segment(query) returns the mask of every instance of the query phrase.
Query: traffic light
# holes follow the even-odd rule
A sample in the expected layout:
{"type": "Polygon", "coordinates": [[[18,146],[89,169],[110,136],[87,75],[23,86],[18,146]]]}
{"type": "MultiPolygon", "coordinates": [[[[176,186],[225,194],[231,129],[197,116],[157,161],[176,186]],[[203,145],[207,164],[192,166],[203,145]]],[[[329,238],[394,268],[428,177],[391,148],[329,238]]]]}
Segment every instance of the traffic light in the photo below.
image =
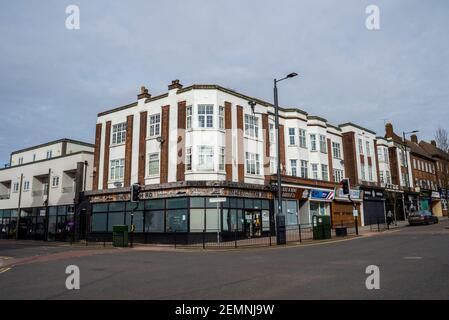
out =
{"type": "Polygon", "coordinates": [[[344,194],[346,195],[350,193],[350,183],[349,179],[346,178],[342,180],[341,183],[343,191],[343,195],[344,194]]]}
{"type": "Polygon", "coordinates": [[[138,184],[133,184],[131,188],[131,202],[138,202],[140,199],[141,186],[138,184]]]}

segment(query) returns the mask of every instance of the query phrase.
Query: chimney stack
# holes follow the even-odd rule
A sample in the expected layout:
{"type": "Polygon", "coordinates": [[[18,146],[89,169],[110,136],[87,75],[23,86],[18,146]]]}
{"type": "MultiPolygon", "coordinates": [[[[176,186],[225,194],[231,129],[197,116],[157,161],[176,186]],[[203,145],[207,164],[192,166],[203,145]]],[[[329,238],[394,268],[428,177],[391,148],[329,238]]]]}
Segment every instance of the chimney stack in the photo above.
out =
{"type": "Polygon", "coordinates": [[[436,147],[437,147],[437,144],[435,140],[431,140],[431,144],[436,147]]]}
{"type": "Polygon", "coordinates": [[[183,87],[182,83],[181,85],[178,79],[174,80],[173,80],[171,84],[168,86],[168,90],[177,89],[181,89],[183,87]]]}
{"type": "Polygon", "coordinates": [[[141,86],[141,90],[140,94],[137,95],[138,100],[145,98],[150,98],[151,96],[152,95],[148,93],[148,89],[145,88],[145,86],[141,86]]]}
{"type": "Polygon", "coordinates": [[[394,134],[393,127],[392,123],[389,122],[385,124],[385,132],[386,134],[385,133],[386,138],[392,138],[394,134]]]}
{"type": "Polygon", "coordinates": [[[411,137],[411,141],[417,144],[418,143],[418,139],[416,134],[413,134],[409,137],[411,137]]]}

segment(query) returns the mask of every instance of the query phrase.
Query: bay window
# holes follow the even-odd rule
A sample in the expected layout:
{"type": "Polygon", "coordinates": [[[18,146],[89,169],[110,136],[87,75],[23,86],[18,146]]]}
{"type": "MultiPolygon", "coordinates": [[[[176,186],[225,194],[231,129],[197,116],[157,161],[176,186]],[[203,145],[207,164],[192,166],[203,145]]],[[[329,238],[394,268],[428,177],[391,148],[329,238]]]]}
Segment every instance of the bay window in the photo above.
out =
{"type": "Polygon", "coordinates": [[[198,146],[198,169],[201,170],[205,170],[212,171],[214,168],[214,151],[212,146],[198,146]]]}
{"type": "Polygon", "coordinates": [[[110,163],[110,180],[115,181],[123,179],[124,175],[124,164],[125,160],[123,159],[118,159],[114,160],[111,160],[110,163]]]}

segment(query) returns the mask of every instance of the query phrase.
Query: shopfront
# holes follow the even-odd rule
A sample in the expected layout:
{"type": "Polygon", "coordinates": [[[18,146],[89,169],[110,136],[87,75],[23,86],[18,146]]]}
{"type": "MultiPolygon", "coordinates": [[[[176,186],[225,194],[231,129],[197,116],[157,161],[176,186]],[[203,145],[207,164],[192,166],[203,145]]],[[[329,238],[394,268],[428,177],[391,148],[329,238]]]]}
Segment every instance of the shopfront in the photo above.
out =
{"type": "Polygon", "coordinates": [[[429,190],[422,190],[422,188],[419,194],[419,210],[423,210],[432,211],[432,206],[431,191],[429,190]]]}
{"type": "MultiPolygon", "coordinates": [[[[354,207],[353,203],[349,200],[348,195],[344,195],[342,189],[338,188],[336,191],[336,195],[332,204],[332,227],[337,226],[354,226],[355,222],[353,213],[354,207]]],[[[358,225],[361,226],[362,224],[361,212],[362,196],[362,191],[360,190],[351,189],[350,192],[351,196],[351,200],[354,201],[355,207],[358,211],[358,225]]]]}
{"type": "Polygon", "coordinates": [[[386,209],[385,200],[385,196],[383,190],[379,188],[374,188],[360,187],[363,191],[363,205],[364,225],[368,225],[380,223],[385,223],[386,218],[386,214],[385,209],[386,209]]]}
{"type": "Polygon", "coordinates": [[[334,190],[318,189],[311,189],[309,192],[309,198],[305,206],[303,204],[304,209],[300,210],[300,217],[302,225],[312,225],[312,217],[315,215],[319,216],[324,215],[331,216],[331,204],[334,198],[334,190]]]}
{"type": "Polygon", "coordinates": [[[0,239],[14,239],[16,236],[16,231],[17,215],[18,217],[17,210],[12,209],[14,210],[0,210],[0,239]]]}
{"type": "Polygon", "coordinates": [[[258,191],[203,188],[190,188],[186,189],[145,191],[141,195],[141,202],[132,204],[129,200],[129,193],[91,196],[91,204],[90,227],[88,238],[95,239],[112,236],[112,226],[123,224],[131,226],[131,213],[134,207],[133,222],[135,226],[135,241],[147,243],[170,243],[174,241],[175,233],[179,242],[184,237],[185,241],[194,241],[196,236],[200,239],[204,232],[209,240],[216,239],[218,233],[221,241],[234,240],[236,235],[240,238],[249,238],[267,236],[274,228],[272,192],[266,191],[258,191]],[[217,195],[226,200],[223,202],[216,202],[217,195]]]}
{"type": "Polygon", "coordinates": [[[433,215],[440,217],[443,216],[442,205],[440,195],[440,193],[435,191],[432,191],[431,194],[431,206],[433,215]]]}
{"type": "Polygon", "coordinates": [[[385,189],[384,192],[386,198],[385,205],[386,215],[390,211],[393,215],[393,220],[396,221],[398,220],[401,221],[405,219],[404,210],[404,191],[400,190],[397,185],[390,185],[389,188],[385,189]]]}
{"type": "Polygon", "coordinates": [[[449,195],[449,191],[443,188],[440,191],[440,197],[441,201],[442,211],[443,216],[448,216],[448,202],[447,200],[449,195]]]}

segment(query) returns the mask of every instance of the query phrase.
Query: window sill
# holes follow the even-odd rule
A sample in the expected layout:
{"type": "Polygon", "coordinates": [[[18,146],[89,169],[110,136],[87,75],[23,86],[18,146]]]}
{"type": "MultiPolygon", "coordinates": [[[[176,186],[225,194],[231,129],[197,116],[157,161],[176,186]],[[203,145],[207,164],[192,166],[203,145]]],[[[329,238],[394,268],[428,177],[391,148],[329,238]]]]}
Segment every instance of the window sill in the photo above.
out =
{"type": "Polygon", "coordinates": [[[250,140],[258,142],[263,142],[263,140],[261,138],[257,138],[245,135],[244,134],[244,138],[250,140]]]}
{"type": "Polygon", "coordinates": [[[249,178],[260,179],[264,179],[264,176],[259,174],[260,175],[254,174],[247,174],[246,172],[245,177],[245,178],[249,178]]]}
{"type": "Polygon", "coordinates": [[[112,144],[111,143],[110,148],[120,147],[121,146],[125,146],[126,143],[124,141],[123,143],[116,144],[112,144]]]}
{"type": "Polygon", "coordinates": [[[146,137],[147,142],[148,141],[152,140],[156,140],[162,136],[160,135],[156,135],[154,136],[150,136],[146,137]]]}
{"type": "Polygon", "coordinates": [[[145,179],[153,179],[160,178],[160,175],[159,174],[155,174],[153,175],[149,175],[145,176],[145,179]]]}

